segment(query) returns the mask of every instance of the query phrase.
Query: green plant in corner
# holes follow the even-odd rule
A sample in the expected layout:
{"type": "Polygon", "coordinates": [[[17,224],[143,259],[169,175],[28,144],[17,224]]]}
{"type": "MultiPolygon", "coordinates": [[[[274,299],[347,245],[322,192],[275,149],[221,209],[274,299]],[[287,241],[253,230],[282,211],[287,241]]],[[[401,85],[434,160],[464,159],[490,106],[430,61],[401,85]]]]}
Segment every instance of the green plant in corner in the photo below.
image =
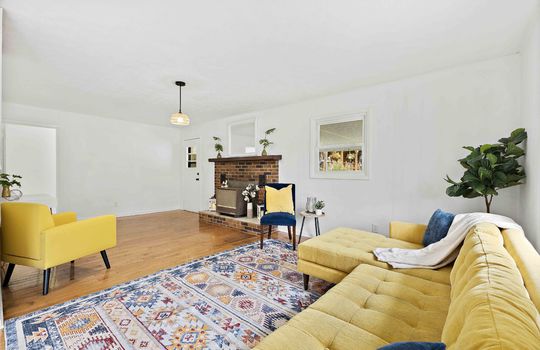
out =
{"type": "Polygon", "coordinates": [[[259,140],[259,145],[260,143],[263,147],[262,153],[261,154],[262,156],[266,156],[267,154],[267,147],[268,147],[274,143],[268,140],[268,135],[272,134],[276,129],[277,128],[272,128],[265,131],[265,136],[264,138],[259,140]]]}
{"type": "Polygon", "coordinates": [[[454,197],[461,197],[470,198],[483,197],[486,207],[486,212],[489,213],[492,201],[494,196],[498,195],[498,190],[516,185],[523,184],[522,180],[526,177],[525,172],[521,164],[517,160],[525,155],[525,151],[518,145],[527,139],[527,134],[524,128],[520,128],[513,131],[509,138],[501,138],[496,144],[486,144],[476,147],[467,146],[463,148],[471,152],[465,157],[457,161],[466,169],[464,174],[459,181],[454,181],[447,175],[445,181],[451,184],[446,190],[447,195],[454,197]]]}
{"type": "Polygon", "coordinates": [[[1,173],[0,176],[0,184],[2,187],[2,197],[6,198],[11,196],[11,187],[14,186],[20,187],[22,185],[21,184],[19,180],[23,178],[19,175],[10,175],[5,173],[1,173]]]}
{"type": "Polygon", "coordinates": [[[214,146],[215,150],[217,153],[217,158],[221,158],[222,157],[221,152],[223,152],[223,145],[221,144],[221,140],[222,141],[220,137],[213,136],[213,140],[216,142],[214,146]]]}

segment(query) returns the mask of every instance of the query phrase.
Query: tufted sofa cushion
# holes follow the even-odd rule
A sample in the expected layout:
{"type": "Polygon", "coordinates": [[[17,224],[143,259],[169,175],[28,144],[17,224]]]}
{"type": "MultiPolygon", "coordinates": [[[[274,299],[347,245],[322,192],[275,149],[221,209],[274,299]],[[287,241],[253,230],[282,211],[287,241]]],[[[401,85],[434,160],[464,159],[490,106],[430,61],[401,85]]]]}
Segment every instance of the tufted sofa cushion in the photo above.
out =
{"type": "Polygon", "coordinates": [[[351,273],[307,309],[295,316],[285,325],[276,330],[271,336],[266,338],[256,348],[261,350],[286,348],[300,350],[325,349],[375,349],[389,343],[408,340],[427,341],[436,341],[440,339],[449,304],[450,289],[448,285],[431,281],[387,270],[379,267],[363,264],[354,269],[351,273]]]}
{"type": "MultiPolygon", "coordinates": [[[[386,263],[376,260],[372,252],[375,248],[384,247],[392,247],[416,249],[424,247],[422,245],[385,237],[384,235],[348,228],[341,227],[332,230],[322,235],[302,243],[298,248],[298,268],[300,272],[311,275],[337,283],[347,274],[362,263],[388,269],[391,267],[386,263]],[[335,274],[325,273],[328,269],[335,270],[335,274]],[[323,271],[315,265],[324,267],[323,271]]],[[[437,270],[415,269],[401,269],[400,272],[436,282],[449,284],[450,266],[437,270]]]]}

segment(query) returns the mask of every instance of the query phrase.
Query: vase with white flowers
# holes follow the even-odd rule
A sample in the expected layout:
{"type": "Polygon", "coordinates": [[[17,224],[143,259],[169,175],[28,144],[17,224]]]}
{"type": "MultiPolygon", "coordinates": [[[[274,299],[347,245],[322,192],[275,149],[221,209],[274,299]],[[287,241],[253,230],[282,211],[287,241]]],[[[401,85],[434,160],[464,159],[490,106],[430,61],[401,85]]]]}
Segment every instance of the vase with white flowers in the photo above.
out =
{"type": "Polygon", "coordinates": [[[242,192],[242,194],[244,197],[244,201],[248,202],[247,203],[247,217],[249,218],[253,218],[253,202],[257,196],[259,189],[258,185],[253,184],[249,184],[242,192]]]}
{"type": "Polygon", "coordinates": [[[320,200],[316,202],[314,206],[315,210],[315,214],[318,216],[321,216],[323,214],[322,210],[325,206],[325,205],[324,201],[320,200]]]}

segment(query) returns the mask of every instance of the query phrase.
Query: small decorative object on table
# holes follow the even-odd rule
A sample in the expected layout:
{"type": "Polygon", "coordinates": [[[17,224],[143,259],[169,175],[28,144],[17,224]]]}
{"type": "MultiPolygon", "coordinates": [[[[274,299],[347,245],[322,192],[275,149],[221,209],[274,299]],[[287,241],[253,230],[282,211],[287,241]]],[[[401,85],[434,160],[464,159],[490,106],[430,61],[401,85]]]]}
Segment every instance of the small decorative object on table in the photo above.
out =
{"type": "Polygon", "coordinates": [[[247,203],[247,217],[249,218],[253,218],[253,202],[252,202],[257,196],[258,190],[259,192],[259,188],[257,185],[253,184],[249,184],[242,193],[244,197],[244,201],[248,202],[247,203]]]}
{"type": "Polygon", "coordinates": [[[214,141],[216,142],[214,146],[217,153],[217,158],[222,158],[221,152],[223,152],[223,146],[221,143],[221,138],[216,136],[213,136],[214,141]]]}
{"type": "Polygon", "coordinates": [[[315,211],[315,210],[314,206],[317,201],[316,197],[307,197],[306,208],[305,206],[306,212],[310,213],[314,213],[315,211]]]}
{"type": "Polygon", "coordinates": [[[22,196],[22,192],[19,190],[12,190],[12,186],[20,187],[21,185],[20,181],[19,181],[22,177],[19,175],[11,175],[4,173],[0,173],[0,184],[2,187],[2,197],[9,200],[14,200],[19,198],[22,196]],[[16,192],[13,197],[17,197],[12,199],[12,192],[16,192]]]}
{"type": "Polygon", "coordinates": [[[314,206],[315,210],[315,214],[318,216],[321,216],[323,214],[322,210],[325,206],[325,205],[324,201],[320,200],[316,202],[314,206]]]}
{"type": "Polygon", "coordinates": [[[216,197],[215,195],[213,196],[209,199],[209,203],[208,210],[211,211],[216,211],[216,197]]]}
{"type": "Polygon", "coordinates": [[[265,136],[264,138],[259,140],[259,142],[263,147],[263,149],[261,154],[262,156],[266,156],[267,154],[267,147],[273,144],[274,143],[268,140],[268,136],[276,130],[276,128],[272,128],[265,131],[265,136]]]}

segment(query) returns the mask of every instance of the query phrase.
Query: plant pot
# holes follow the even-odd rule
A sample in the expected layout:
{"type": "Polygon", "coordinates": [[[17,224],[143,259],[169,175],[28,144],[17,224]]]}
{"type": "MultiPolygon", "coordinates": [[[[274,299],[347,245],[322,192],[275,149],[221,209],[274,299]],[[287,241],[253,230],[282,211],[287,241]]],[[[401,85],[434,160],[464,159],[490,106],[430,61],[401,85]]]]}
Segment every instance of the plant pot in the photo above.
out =
{"type": "Polygon", "coordinates": [[[3,186],[2,191],[2,196],[3,198],[7,198],[11,197],[11,190],[9,186],[3,186]]]}
{"type": "Polygon", "coordinates": [[[261,154],[263,156],[267,156],[267,151],[264,147],[261,154]]]}
{"type": "Polygon", "coordinates": [[[322,209],[317,209],[316,208],[315,213],[317,216],[321,216],[323,213],[322,209]]]}
{"type": "Polygon", "coordinates": [[[218,153],[217,156],[217,158],[222,158],[222,157],[221,153],[218,153]]]}
{"type": "Polygon", "coordinates": [[[247,217],[249,218],[253,218],[253,204],[252,202],[248,202],[247,205],[247,217]]]}

